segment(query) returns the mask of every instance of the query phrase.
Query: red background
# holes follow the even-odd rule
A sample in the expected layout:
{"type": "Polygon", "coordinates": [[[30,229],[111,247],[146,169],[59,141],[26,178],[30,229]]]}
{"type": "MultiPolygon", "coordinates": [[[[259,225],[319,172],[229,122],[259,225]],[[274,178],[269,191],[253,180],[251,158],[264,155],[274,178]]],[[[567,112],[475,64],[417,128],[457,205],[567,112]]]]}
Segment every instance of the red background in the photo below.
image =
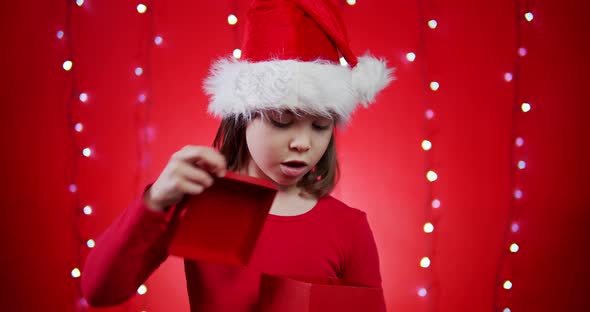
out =
{"type": "MultiPolygon", "coordinates": [[[[588,158],[588,55],[585,1],[523,1],[518,9],[513,0],[481,1],[457,0],[421,1],[423,10],[421,14],[416,1],[361,0],[354,6],[341,5],[353,49],[360,55],[366,50],[388,59],[396,69],[397,81],[382,93],[377,104],[356,114],[350,127],[339,133],[338,144],[343,176],[334,196],[367,212],[379,247],[386,300],[390,311],[493,311],[495,290],[501,303],[517,311],[587,311],[588,251],[588,158]],[[512,201],[512,180],[525,194],[517,203],[514,217],[521,229],[503,240],[512,201]],[[521,79],[505,82],[504,73],[516,70],[518,29],[529,54],[521,58],[521,79]],[[498,267],[515,284],[511,290],[502,290],[497,282],[498,267]],[[517,14],[526,7],[536,15],[532,23],[517,22],[517,14]],[[533,110],[525,114],[514,109],[518,84],[518,101],[530,101],[533,110]],[[442,205],[430,220],[429,193],[441,199],[442,205]],[[427,169],[435,169],[440,178],[430,185],[424,177],[427,169]],[[520,244],[520,252],[501,258],[512,241],[520,244]],[[437,113],[431,122],[424,123],[425,102],[437,113]],[[428,135],[434,149],[424,153],[419,144],[428,135]],[[424,44],[414,63],[404,60],[406,52],[417,51],[424,44]],[[435,232],[426,235],[421,228],[426,221],[434,222],[435,232]],[[423,256],[431,256],[432,266],[425,270],[418,265],[423,256]],[[515,160],[526,159],[528,168],[515,173],[515,160]],[[435,79],[442,87],[432,93],[424,82],[435,79]],[[438,28],[429,30],[421,18],[438,20],[438,28]],[[524,137],[524,147],[514,148],[514,134],[524,137]],[[424,286],[431,290],[426,297],[418,297],[417,288],[424,286]]],[[[200,87],[212,60],[238,47],[248,1],[188,1],[154,1],[149,14],[139,15],[135,8],[137,1],[89,0],[81,7],[71,6],[71,41],[56,39],[56,32],[66,26],[68,1],[10,1],[3,4],[2,13],[2,127],[1,266],[2,270],[0,311],[74,311],[78,281],[69,276],[71,269],[81,265],[77,256],[79,248],[83,259],[88,249],[75,238],[75,223],[84,239],[97,237],[150,180],[154,180],[173,152],[187,144],[210,145],[219,122],[205,114],[207,100],[200,87]],[[77,178],[79,205],[93,205],[95,214],[76,218],[75,196],[67,191],[73,175],[77,178]],[[90,98],[85,104],[75,99],[71,104],[74,121],[84,123],[84,132],[74,134],[67,118],[68,100],[86,91],[90,98]],[[145,124],[152,128],[149,143],[140,144],[145,124]],[[74,71],[64,72],[61,64],[68,58],[74,59],[74,71]],[[235,12],[240,20],[236,26],[228,26],[226,16],[235,12]],[[94,150],[91,158],[82,157],[78,150],[89,145],[94,150]],[[151,44],[152,33],[163,36],[162,46],[151,44]],[[139,78],[132,73],[136,66],[143,66],[146,72],[139,78]],[[148,103],[138,103],[138,93],[147,91],[148,103]],[[149,157],[149,164],[141,168],[138,155],[149,157]]],[[[189,311],[181,259],[171,258],[147,281],[148,292],[108,311],[189,311]]]]}

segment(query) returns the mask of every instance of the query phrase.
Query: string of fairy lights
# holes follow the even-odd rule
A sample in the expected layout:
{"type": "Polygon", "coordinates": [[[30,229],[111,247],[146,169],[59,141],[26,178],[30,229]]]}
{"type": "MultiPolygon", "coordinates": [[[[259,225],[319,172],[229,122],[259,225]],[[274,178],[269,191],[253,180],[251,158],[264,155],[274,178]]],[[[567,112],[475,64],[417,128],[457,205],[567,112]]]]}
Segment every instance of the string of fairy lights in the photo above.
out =
{"type": "Polygon", "coordinates": [[[525,146],[525,141],[522,135],[521,122],[531,110],[532,106],[527,100],[527,95],[521,93],[523,75],[522,70],[522,60],[528,53],[523,38],[529,24],[533,22],[535,18],[529,3],[516,0],[515,5],[516,19],[515,17],[516,38],[514,55],[515,59],[513,73],[509,72],[504,73],[504,81],[514,84],[514,93],[512,106],[511,149],[509,169],[511,182],[511,203],[508,210],[508,218],[502,240],[502,249],[498,263],[494,288],[494,311],[500,312],[512,312],[510,307],[512,302],[509,292],[514,286],[515,278],[512,263],[520,249],[518,242],[521,225],[519,221],[520,213],[523,207],[524,192],[522,178],[527,167],[525,146]]]}
{"type": "MultiPolygon", "coordinates": [[[[71,84],[71,91],[66,106],[66,117],[69,137],[71,144],[71,164],[66,173],[68,189],[72,196],[71,210],[74,216],[73,229],[73,234],[76,239],[75,258],[70,275],[75,280],[76,290],[76,301],[74,305],[76,311],[87,311],[89,307],[82,294],[80,280],[84,254],[87,254],[88,250],[95,247],[96,242],[81,231],[80,224],[83,218],[90,218],[95,212],[95,207],[85,203],[80,197],[78,181],[80,173],[78,167],[81,157],[92,159],[94,152],[94,148],[90,146],[84,146],[80,143],[86,128],[83,117],[77,114],[77,109],[80,104],[92,104],[91,97],[88,92],[79,86],[76,78],[79,74],[75,57],[72,37],[72,16],[75,10],[80,10],[84,9],[85,0],[66,0],[66,15],[64,28],[56,31],[56,38],[64,43],[66,52],[65,59],[62,64],[62,68],[70,78],[71,84]]],[[[137,98],[138,104],[136,111],[135,122],[137,133],[137,166],[135,182],[136,188],[140,188],[145,184],[146,170],[150,163],[150,156],[147,152],[149,143],[153,135],[153,130],[148,126],[152,101],[146,89],[140,91],[137,98]]],[[[151,79],[150,50],[153,44],[160,46],[163,40],[161,36],[154,36],[154,16],[148,8],[153,6],[150,0],[146,0],[147,4],[139,3],[135,8],[138,14],[147,15],[148,33],[147,46],[138,53],[138,65],[130,71],[130,76],[140,80],[147,89],[151,90],[151,79]]],[[[142,284],[136,292],[140,295],[144,295],[148,292],[146,284],[142,284]]],[[[142,302],[142,311],[146,311],[147,295],[142,302]]]]}

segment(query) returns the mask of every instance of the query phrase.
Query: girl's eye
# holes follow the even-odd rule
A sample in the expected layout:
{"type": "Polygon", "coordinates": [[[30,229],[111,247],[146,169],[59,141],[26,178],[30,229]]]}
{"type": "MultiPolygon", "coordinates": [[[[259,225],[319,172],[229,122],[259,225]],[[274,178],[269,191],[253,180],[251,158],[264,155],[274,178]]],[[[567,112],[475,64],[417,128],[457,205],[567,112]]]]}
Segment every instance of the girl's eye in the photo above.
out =
{"type": "Polygon", "coordinates": [[[272,118],[269,118],[269,119],[273,125],[279,128],[284,128],[289,126],[293,122],[281,122],[276,120],[272,118]]]}
{"type": "Polygon", "coordinates": [[[328,130],[330,128],[330,124],[324,125],[313,124],[314,129],[320,130],[324,131],[322,130],[328,130]]]}

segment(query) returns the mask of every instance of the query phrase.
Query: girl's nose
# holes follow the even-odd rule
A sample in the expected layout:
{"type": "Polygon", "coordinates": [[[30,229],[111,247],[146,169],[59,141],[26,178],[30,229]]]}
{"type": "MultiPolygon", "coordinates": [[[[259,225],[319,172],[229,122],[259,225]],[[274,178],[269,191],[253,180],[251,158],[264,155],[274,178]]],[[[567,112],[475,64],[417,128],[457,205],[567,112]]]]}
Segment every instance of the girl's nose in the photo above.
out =
{"type": "Polygon", "coordinates": [[[299,152],[303,152],[308,151],[311,147],[311,139],[308,133],[299,133],[294,137],[290,143],[290,148],[298,151],[299,152]]]}

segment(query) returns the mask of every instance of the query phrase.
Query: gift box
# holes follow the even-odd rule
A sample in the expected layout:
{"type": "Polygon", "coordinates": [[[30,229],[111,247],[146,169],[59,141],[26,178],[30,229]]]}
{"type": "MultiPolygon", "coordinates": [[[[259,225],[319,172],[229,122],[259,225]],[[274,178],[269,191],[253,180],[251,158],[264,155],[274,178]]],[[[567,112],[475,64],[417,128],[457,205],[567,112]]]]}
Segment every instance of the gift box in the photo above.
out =
{"type": "Polygon", "coordinates": [[[382,289],[380,288],[349,285],[337,279],[312,277],[277,276],[262,273],[259,298],[257,312],[323,312],[327,311],[344,312],[385,312],[385,307],[382,289]]]}
{"type": "Polygon", "coordinates": [[[276,188],[268,181],[248,176],[240,175],[234,172],[227,172],[223,178],[217,178],[214,184],[198,195],[188,197],[178,208],[183,211],[180,217],[178,226],[170,245],[170,254],[194,260],[242,266],[247,265],[272,204],[276,193],[276,188]]]}

